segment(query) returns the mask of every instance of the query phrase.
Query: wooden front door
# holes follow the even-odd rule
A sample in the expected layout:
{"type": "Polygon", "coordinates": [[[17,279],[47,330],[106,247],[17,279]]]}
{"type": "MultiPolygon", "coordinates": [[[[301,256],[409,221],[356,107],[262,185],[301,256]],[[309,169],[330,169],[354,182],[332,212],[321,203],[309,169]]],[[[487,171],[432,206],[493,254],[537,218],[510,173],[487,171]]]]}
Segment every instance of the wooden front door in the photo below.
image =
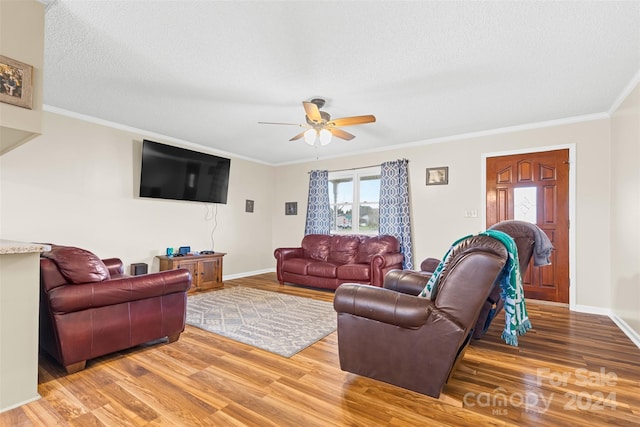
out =
{"type": "Polygon", "coordinates": [[[551,259],[552,264],[548,266],[535,267],[531,261],[527,272],[523,272],[523,285],[526,298],[565,303],[569,303],[569,199],[568,195],[569,167],[569,149],[486,158],[486,208],[487,228],[503,220],[523,220],[535,223],[546,233],[554,246],[551,259]]]}

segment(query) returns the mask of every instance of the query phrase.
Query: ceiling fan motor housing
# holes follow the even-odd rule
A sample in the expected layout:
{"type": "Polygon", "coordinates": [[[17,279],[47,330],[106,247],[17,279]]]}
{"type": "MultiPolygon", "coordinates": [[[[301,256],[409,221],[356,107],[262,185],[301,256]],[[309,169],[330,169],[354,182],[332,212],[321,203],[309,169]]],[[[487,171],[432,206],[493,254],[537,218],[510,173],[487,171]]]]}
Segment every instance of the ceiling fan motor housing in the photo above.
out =
{"type": "Polygon", "coordinates": [[[327,123],[330,119],[331,118],[330,114],[324,111],[319,111],[322,121],[320,122],[311,120],[308,116],[305,115],[305,116],[307,123],[313,126],[316,125],[323,125],[327,123]]]}
{"type": "Polygon", "coordinates": [[[314,104],[318,107],[318,109],[322,108],[325,105],[326,101],[327,100],[320,98],[315,98],[310,100],[310,102],[314,104]]]}

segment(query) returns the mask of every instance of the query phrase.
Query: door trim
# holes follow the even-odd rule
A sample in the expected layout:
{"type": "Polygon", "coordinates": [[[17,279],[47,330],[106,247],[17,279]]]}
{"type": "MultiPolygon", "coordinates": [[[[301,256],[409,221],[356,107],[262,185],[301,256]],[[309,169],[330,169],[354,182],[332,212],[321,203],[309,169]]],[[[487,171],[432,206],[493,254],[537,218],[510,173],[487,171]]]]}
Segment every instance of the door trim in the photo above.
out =
{"type": "Polygon", "coordinates": [[[480,182],[482,198],[481,213],[482,228],[486,228],[486,162],[488,157],[492,157],[531,153],[565,149],[569,149],[569,161],[570,165],[569,174],[569,260],[569,309],[573,311],[576,307],[577,289],[578,284],[576,278],[576,261],[575,257],[576,247],[576,218],[575,214],[576,200],[576,143],[559,145],[535,147],[495,152],[481,153],[481,182],[480,182]]]}

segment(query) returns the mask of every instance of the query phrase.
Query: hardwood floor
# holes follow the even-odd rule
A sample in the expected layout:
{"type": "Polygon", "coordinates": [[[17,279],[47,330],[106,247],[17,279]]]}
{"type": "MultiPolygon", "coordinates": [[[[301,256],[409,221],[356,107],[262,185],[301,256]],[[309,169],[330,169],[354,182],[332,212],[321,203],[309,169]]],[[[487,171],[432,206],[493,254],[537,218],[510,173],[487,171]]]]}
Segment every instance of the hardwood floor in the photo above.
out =
{"type": "MultiPolygon", "coordinates": [[[[244,426],[362,426],[515,425],[519,426],[640,425],[640,351],[615,325],[608,317],[568,312],[564,307],[529,302],[527,306],[534,328],[521,338],[519,348],[506,346],[500,338],[504,317],[496,318],[486,336],[470,345],[460,366],[444,390],[447,394],[465,403],[463,409],[426,396],[340,370],[335,332],[289,359],[188,326],[177,343],[154,343],[89,361],[85,370],[68,376],[49,356],[40,355],[39,390],[42,399],[0,414],[0,426],[244,426]]],[[[273,273],[226,281],[225,286],[249,286],[332,302],[333,293],[292,286],[279,286],[273,273]]]]}

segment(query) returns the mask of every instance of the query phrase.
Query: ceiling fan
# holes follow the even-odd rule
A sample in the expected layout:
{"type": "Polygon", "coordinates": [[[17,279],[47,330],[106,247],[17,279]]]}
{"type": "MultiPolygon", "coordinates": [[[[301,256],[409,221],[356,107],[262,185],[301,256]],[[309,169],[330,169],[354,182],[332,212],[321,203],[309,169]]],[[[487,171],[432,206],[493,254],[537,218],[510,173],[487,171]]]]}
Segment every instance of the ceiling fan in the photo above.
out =
{"type": "Polygon", "coordinates": [[[353,139],[356,136],[339,128],[340,127],[371,123],[376,121],[375,115],[368,115],[356,116],[332,119],[329,113],[319,110],[325,105],[325,100],[320,98],[315,98],[310,101],[304,101],[303,104],[305,111],[306,124],[283,123],[269,122],[257,122],[260,124],[290,125],[309,128],[293,137],[289,141],[294,141],[304,137],[306,143],[313,146],[317,138],[321,145],[327,145],[331,140],[332,136],[348,141],[353,139]]]}

